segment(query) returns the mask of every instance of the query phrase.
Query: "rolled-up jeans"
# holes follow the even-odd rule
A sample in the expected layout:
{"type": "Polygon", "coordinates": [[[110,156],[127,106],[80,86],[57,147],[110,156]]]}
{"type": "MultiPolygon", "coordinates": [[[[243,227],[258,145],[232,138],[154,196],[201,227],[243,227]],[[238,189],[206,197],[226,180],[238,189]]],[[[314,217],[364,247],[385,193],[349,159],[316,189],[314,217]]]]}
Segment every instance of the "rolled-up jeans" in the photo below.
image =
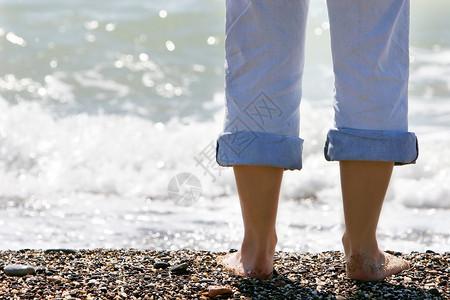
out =
{"type": "MultiPolygon", "coordinates": [[[[246,165],[259,165],[280,167],[293,170],[302,168],[302,148],[303,140],[299,137],[300,107],[305,46],[305,33],[309,0],[226,0],[226,113],[223,133],[217,139],[216,160],[221,166],[246,165]]],[[[390,161],[399,164],[414,163],[418,155],[418,145],[416,135],[408,130],[409,24],[409,0],[327,0],[328,8],[334,76],[334,127],[329,130],[324,147],[325,159],[332,161],[390,161]]]]}

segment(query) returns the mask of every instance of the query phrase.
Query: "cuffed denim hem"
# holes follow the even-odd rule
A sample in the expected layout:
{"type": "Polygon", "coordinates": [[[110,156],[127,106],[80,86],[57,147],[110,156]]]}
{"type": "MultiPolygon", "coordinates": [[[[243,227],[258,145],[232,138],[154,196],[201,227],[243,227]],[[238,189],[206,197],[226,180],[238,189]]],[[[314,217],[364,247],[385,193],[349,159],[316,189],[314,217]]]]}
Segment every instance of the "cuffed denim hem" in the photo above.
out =
{"type": "Polygon", "coordinates": [[[262,132],[241,131],[237,132],[226,132],[220,135],[217,141],[216,156],[217,163],[222,166],[245,165],[259,165],[280,167],[291,170],[302,168],[302,150],[303,140],[298,137],[284,135],[280,135],[262,132]]]}
{"type": "Polygon", "coordinates": [[[331,129],[328,133],[324,151],[325,157],[328,161],[343,161],[347,160],[364,161],[388,161],[395,162],[396,165],[401,165],[415,163],[418,156],[418,143],[415,134],[411,132],[389,131],[350,129],[345,128],[343,129],[331,129]]]}

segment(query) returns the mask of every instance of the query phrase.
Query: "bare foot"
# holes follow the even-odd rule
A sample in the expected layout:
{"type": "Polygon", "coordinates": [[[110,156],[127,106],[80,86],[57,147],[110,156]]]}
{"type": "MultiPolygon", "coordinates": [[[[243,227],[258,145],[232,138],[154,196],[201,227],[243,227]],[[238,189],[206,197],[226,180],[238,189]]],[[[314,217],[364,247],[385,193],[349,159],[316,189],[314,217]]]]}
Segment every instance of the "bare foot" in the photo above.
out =
{"type": "Polygon", "coordinates": [[[381,280],[387,277],[401,272],[402,271],[411,268],[408,262],[402,259],[380,251],[378,258],[374,259],[363,254],[352,255],[347,257],[346,268],[348,277],[352,279],[364,281],[372,281],[381,280]]]}
{"type": "Polygon", "coordinates": [[[232,274],[242,276],[254,278],[267,279],[271,279],[273,276],[273,257],[265,257],[258,259],[254,256],[251,256],[245,259],[242,254],[241,250],[233,253],[229,253],[225,255],[217,257],[216,261],[232,274]]]}

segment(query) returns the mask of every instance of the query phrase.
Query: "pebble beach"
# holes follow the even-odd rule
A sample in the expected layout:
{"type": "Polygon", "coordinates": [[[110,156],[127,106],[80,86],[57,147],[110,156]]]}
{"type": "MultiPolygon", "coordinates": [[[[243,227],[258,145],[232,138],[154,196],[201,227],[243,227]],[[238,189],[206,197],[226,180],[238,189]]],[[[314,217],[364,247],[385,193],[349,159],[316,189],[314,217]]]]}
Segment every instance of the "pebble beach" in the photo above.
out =
{"type": "Polygon", "coordinates": [[[83,250],[61,249],[33,250],[26,249],[15,251],[0,251],[0,299],[450,299],[450,289],[448,282],[450,271],[450,252],[439,254],[430,250],[423,253],[415,252],[408,253],[388,252],[408,260],[413,268],[378,282],[363,282],[347,279],[345,275],[344,258],[342,252],[332,251],[317,253],[305,253],[277,252],[275,256],[275,275],[271,280],[251,279],[229,274],[215,261],[216,257],[225,253],[217,252],[185,250],[169,251],[156,251],[127,249],[115,250],[103,249],[83,250]]]}

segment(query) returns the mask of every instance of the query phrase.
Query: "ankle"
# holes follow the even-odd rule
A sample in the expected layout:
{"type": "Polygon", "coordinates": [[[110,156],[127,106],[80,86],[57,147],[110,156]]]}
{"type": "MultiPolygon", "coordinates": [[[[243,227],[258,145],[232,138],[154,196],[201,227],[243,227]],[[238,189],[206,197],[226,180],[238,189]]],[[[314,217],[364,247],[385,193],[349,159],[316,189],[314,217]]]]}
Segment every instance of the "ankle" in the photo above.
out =
{"type": "Polygon", "coordinates": [[[268,255],[273,256],[274,254],[277,242],[277,238],[276,233],[267,236],[263,236],[257,237],[254,235],[250,235],[246,234],[244,237],[241,248],[241,251],[243,254],[248,253],[254,256],[266,256],[268,255]]]}
{"type": "Polygon", "coordinates": [[[342,242],[344,246],[345,254],[347,258],[354,257],[363,256],[369,258],[374,258],[374,259],[378,257],[381,251],[378,247],[377,241],[375,237],[371,237],[364,239],[361,238],[357,239],[351,239],[349,233],[345,232],[342,238],[342,242]]]}

